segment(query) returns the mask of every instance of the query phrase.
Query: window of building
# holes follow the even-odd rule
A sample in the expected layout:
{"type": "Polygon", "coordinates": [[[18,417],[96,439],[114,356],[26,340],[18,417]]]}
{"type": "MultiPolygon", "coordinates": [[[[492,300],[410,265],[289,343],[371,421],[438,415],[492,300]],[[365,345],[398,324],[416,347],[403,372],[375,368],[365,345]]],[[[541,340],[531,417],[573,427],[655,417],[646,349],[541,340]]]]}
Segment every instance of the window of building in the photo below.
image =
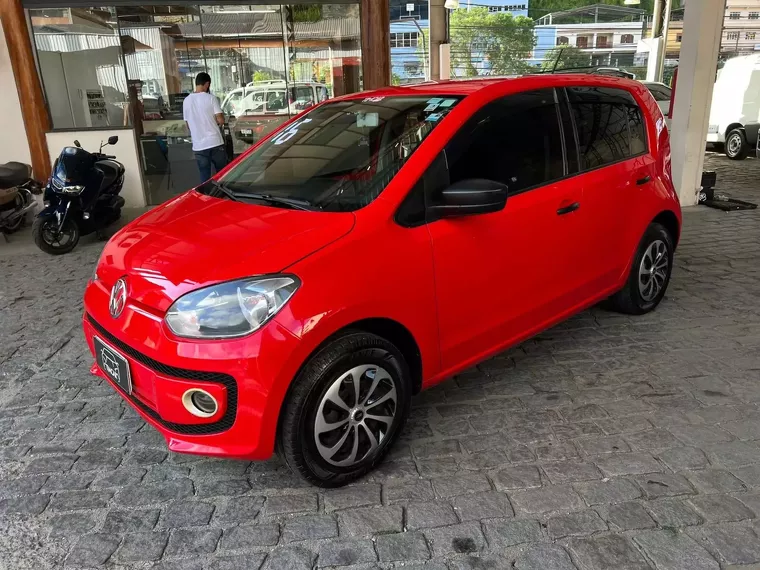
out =
{"type": "Polygon", "coordinates": [[[625,34],[621,35],[621,43],[624,44],[633,44],[634,42],[634,36],[631,34],[625,34]]]}
{"type": "Polygon", "coordinates": [[[589,38],[586,36],[578,36],[576,39],[576,47],[583,49],[584,48],[588,48],[589,38]]]}
{"type": "Polygon", "coordinates": [[[583,166],[583,170],[589,170],[619,161],[645,151],[647,146],[645,129],[640,110],[631,96],[627,92],[615,89],[580,87],[568,88],[570,102],[574,115],[583,166]]]}
{"type": "Polygon", "coordinates": [[[122,55],[122,46],[117,29],[114,8],[104,7],[86,8],[44,9],[30,9],[29,13],[39,66],[52,123],[53,129],[126,127],[132,125],[132,119],[122,55]]]}
{"type": "Polygon", "coordinates": [[[760,12],[755,12],[757,11],[753,12],[749,12],[748,17],[748,19],[753,20],[755,20],[760,19],[760,12]]]}
{"type": "Polygon", "coordinates": [[[418,47],[419,37],[418,32],[399,32],[390,34],[390,47],[418,47]]]}
{"type": "Polygon", "coordinates": [[[740,19],[741,17],[741,13],[739,12],[730,12],[729,17],[729,19],[736,20],[740,19]]]}
{"type": "Polygon", "coordinates": [[[677,34],[676,37],[676,42],[681,44],[683,36],[682,34],[677,34]]]}
{"type": "Polygon", "coordinates": [[[569,45],[569,38],[565,36],[559,36],[556,41],[556,45],[560,46],[563,45],[569,45]]]}
{"type": "Polygon", "coordinates": [[[745,40],[755,40],[756,38],[756,32],[746,32],[745,35],[745,40]]]}
{"type": "Polygon", "coordinates": [[[418,0],[414,1],[404,0],[390,0],[390,17],[391,21],[396,21],[408,19],[427,20],[429,16],[428,5],[428,0],[418,0]],[[408,10],[409,6],[414,9],[408,10]]]}
{"type": "Polygon", "coordinates": [[[553,89],[513,94],[489,104],[476,113],[458,133],[446,148],[451,183],[471,178],[485,178],[508,184],[510,194],[543,185],[564,176],[563,151],[553,89]]]}
{"type": "Polygon", "coordinates": [[[608,36],[600,35],[596,37],[596,44],[595,44],[597,48],[605,48],[609,47],[608,38],[608,36]]]}
{"type": "Polygon", "coordinates": [[[729,40],[738,40],[739,38],[739,32],[727,32],[726,37],[729,40]]]}

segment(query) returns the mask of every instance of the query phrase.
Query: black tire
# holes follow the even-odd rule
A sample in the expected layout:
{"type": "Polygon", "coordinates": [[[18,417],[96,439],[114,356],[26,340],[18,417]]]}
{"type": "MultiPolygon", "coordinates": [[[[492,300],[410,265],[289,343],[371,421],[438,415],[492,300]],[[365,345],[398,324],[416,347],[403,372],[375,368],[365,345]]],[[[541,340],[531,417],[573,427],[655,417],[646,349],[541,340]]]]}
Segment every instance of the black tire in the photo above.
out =
{"type": "MultiPolygon", "coordinates": [[[[372,334],[352,330],[330,342],[307,362],[289,389],[280,417],[278,440],[278,450],[291,470],[316,486],[325,487],[339,487],[357,479],[370,471],[381,461],[401,432],[408,416],[411,399],[411,379],[408,367],[402,355],[394,345],[382,338],[372,334]],[[363,365],[376,366],[375,376],[360,376],[360,393],[368,402],[373,394],[361,391],[377,374],[380,367],[389,374],[377,384],[374,393],[380,393],[381,397],[370,401],[382,400],[395,387],[396,401],[391,411],[375,412],[390,405],[389,401],[365,406],[364,429],[353,422],[363,419],[334,405],[328,412],[329,404],[324,404],[330,387],[354,386],[350,381],[336,382],[348,371],[363,365]],[[351,434],[360,442],[357,457],[361,459],[349,466],[337,466],[327,461],[317,448],[316,421],[318,413],[336,414],[338,419],[326,422],[338,424],[346,421],[346,429],[338,428],[322,433],[341,442],[341,434],[348,432],[346,442],[330,457],[338,460],[345,449],[350,454],[351,434]],[[373,436],[379,445],[372,451],[367,429],[380,429],[384,424],[386,428],[382,436],[373,436]],[[370,411],[376,415],[383,413],[392,418],[390,425],[370,419],[370,411]],[[377,392],[387,388],[389,392],[377,392]],[[345,414],[347,419],[343,420],[341,414],[345,414]]],[[[338,444],[320,439],[321,446],[328,448],[338,444]]],[[[352,410],[357,410],[362,398],[354,397],[352,410]]],[[[352,402],[341,396],[342,401],[349,407],[352,402]]]]}
{"type": "Polygon", "coordinates": [[[77,223],[70,219],[66,219],[63,226],[61,234],[66,234],[67,240],[65,243],[57,245],[50,227],[58,225],[55,216],[35,217],[32,230],[35,243],[42,251],[52,255],[61,255],[72,251],[78,243],[80,236],[80,231],[77,223]]]}
{"type": "MultiPolygon", "coordinates": [[[[673,238],[664,226],[658,223],[652,223],[647,229],[638,247],[629,276],[623,289],[611,298],[612,308],[619,312],[634,315],[642,315],[655,309],[665,295],[672,273],[674,254],[673,238]],[[651,250],[653,246],[658,247],[658,242],[664,244],[667,255],[667,267],[664,271],[664,278],[661,285],[659,279],[655,281],[660,286],[657,292],[651,299],[644,295],[640,286],[641,273],[643,260],[649,251],[651,257],[651,250]]],[[[651,294],[655,291],[646,288],[648,282],[645,277],[641,282],[642,286],[651,294]]],[[[655,275],[649,275],[650,280],[656,280],[655,275]]]]}
{"type": "Polygon", "coordinates": [[[736,160],[744,160],[749,155],[749,146],[746,141],[744,131],[740,127],[732,130],[728,133],[724,147],[724,152],[729,159],[736,160]]]}

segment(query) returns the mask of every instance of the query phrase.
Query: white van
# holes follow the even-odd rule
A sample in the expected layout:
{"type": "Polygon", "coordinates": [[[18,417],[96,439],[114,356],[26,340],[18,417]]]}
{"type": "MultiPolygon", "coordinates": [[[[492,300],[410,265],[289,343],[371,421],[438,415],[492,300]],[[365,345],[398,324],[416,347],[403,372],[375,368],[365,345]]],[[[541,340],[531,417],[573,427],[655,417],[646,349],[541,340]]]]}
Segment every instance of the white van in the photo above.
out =
{"type": "Polygon", "coordinates": [[[282,114],[296,114],[309,107],[330,97],[327,87],[321,83],[307,82],[287,83],[283,80],[274,80],[270,81],[254,82],[249,83],[243,88],[234,89],[225,98],[222,104],[222,110],[226,115],[238,117],[253,112],[264,111],[265,101],[268,107],[267,112],[282,114]]]}
{"type": "Polygon", "coordinates": [[[724,143],[725,153],[730,159],[743,160],[756,145],[760,123],[760,54],[754,54],[728,59],[723,68],[719,70],[713,93],[712,103],[707,138],[707,143],[724,143]]]}

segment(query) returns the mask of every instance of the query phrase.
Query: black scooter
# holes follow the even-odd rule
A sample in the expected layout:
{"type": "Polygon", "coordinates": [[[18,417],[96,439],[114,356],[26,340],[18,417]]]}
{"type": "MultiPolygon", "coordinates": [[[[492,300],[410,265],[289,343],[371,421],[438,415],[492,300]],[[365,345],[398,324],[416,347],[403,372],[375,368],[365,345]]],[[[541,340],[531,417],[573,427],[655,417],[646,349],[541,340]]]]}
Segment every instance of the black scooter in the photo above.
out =
{"type": "Polygon", "coordinates": [[[123,165],[115,160],[115,156],[103,154],[102,150],[105,145],[115,145],[118,141],[118,136],[112,136],[95,154],[82,149],[79,141],[74,141],[74,147],[65,147],[54,164],[53,172],[45,188],[44,197],[45,207],[34,222],[33,233],[35,242],[42,251],[55,255],[67,253],[75,248],[81,236],[95,232],[99,234],[107,226],[120,218],[125,201],[119,194],[123,186],[125,169],[123,165]]]}

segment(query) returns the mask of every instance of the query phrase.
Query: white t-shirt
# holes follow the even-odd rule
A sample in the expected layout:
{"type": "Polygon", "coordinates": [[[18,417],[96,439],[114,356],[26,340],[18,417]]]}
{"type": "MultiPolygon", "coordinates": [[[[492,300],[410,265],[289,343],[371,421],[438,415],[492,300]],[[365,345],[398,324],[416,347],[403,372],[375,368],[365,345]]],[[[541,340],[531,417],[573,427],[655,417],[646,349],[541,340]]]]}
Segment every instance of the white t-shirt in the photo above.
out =
{"type": "Polygon", "coordinates": [[[200,151],[220,146],[224,143],[220,128],[216,121],[215,115],[222,113],[221,107],[217,97],[205,92],[194,92],[186,97],[183,104],[183,113],[184,119],[189,125],[193,151],[200,151]]]}

